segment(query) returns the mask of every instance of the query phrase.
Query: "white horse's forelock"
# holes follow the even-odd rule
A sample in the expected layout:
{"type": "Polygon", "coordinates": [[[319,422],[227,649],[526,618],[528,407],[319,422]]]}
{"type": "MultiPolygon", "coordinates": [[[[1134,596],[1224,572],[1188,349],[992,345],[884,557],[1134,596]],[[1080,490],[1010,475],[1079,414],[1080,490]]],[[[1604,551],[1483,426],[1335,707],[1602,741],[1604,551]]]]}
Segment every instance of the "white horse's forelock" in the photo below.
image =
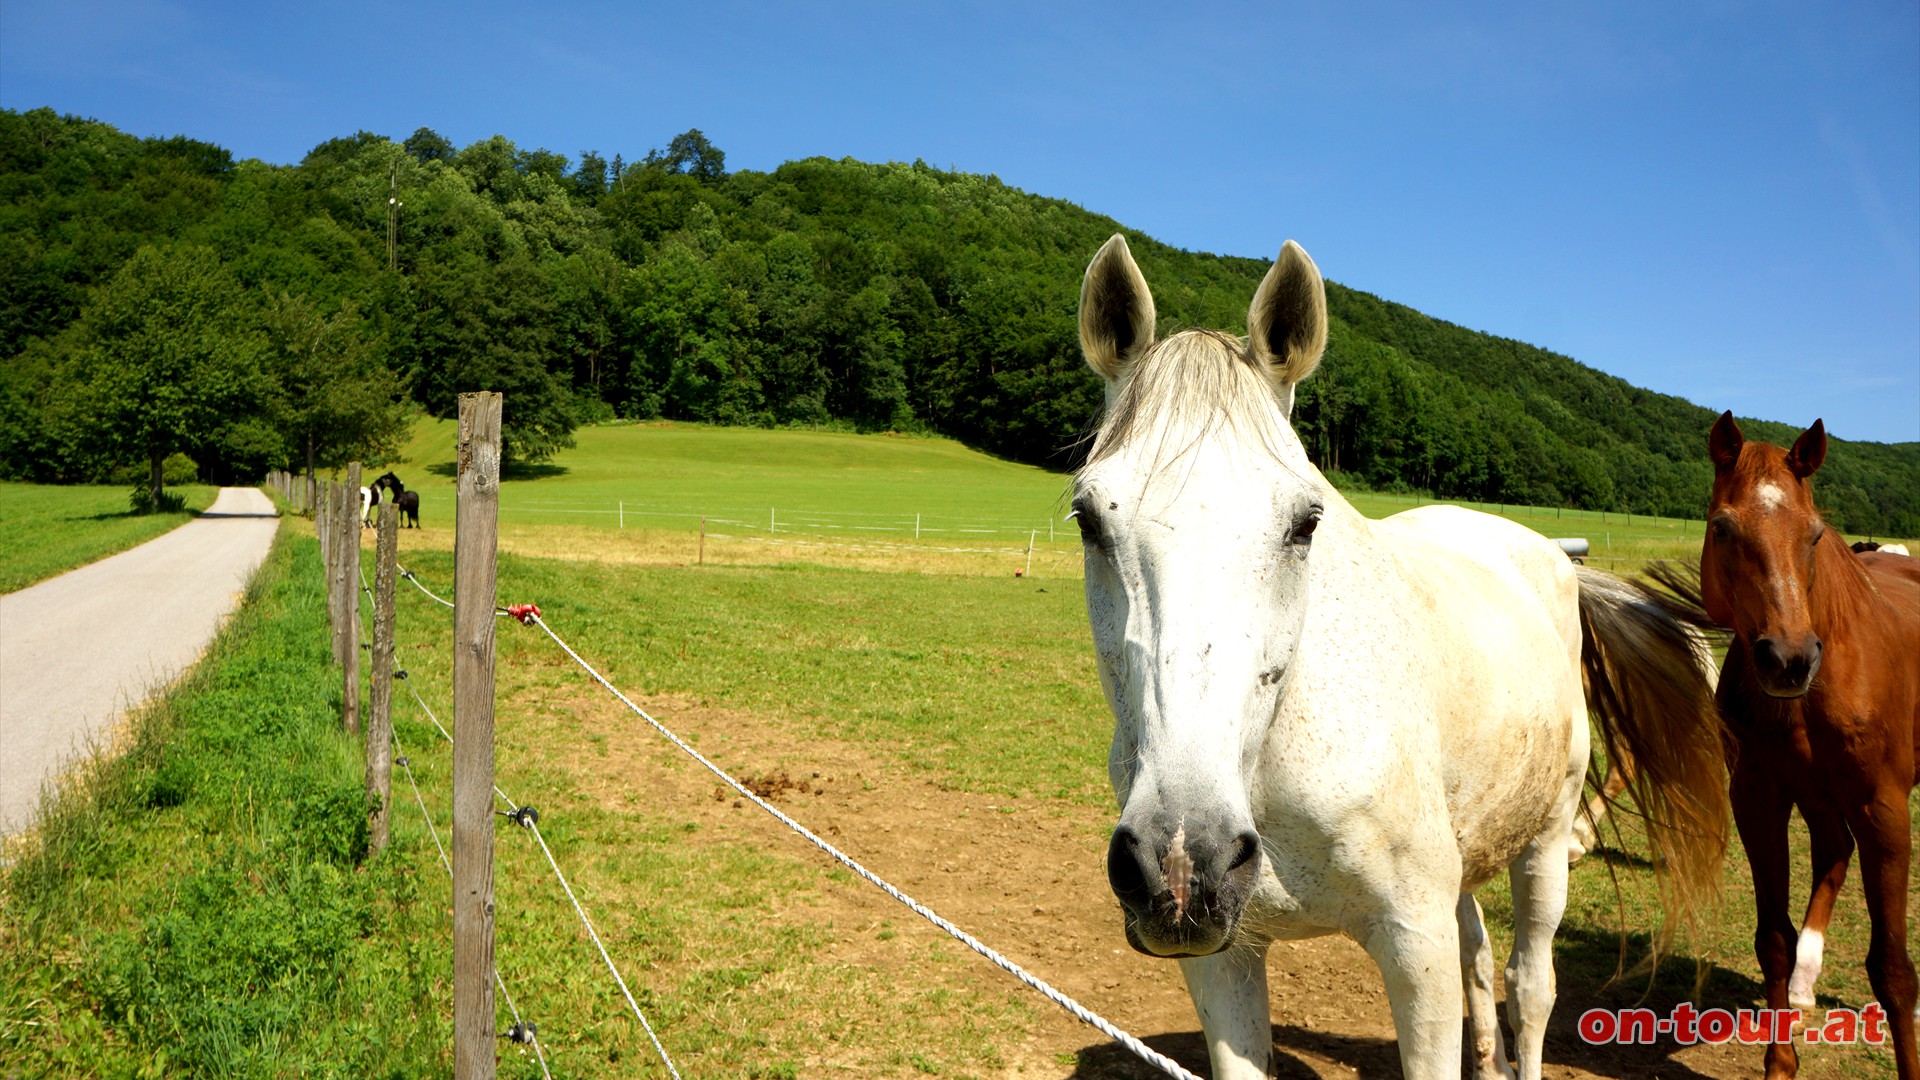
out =
{"type": "Polygon", "coordinates": [[[1150,474],[1179,460],[1200,441],[1225,429],[1234,432],[1242,445],[1263,447],[1275,460],[1291,467],[1306,459],[1298,439],[1282,413],[1281,395],[1289,389],[1250,356],[1244,340],[1210,330],[1187,330],[1155,343],[1124,371],[1107,413],[1096,433],[1086,464],[1090,467],[1145,439],[1159,439],[1148,458],[1150,474]]]}

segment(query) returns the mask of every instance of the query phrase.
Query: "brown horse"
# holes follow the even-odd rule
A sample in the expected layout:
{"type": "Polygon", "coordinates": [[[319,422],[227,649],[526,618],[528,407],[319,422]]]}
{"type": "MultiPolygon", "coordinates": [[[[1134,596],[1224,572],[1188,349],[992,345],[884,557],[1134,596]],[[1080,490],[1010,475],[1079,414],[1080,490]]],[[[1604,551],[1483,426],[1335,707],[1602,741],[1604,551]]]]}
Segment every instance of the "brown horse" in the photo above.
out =
{"type": "MultiPolygon", "coordinates": [[[[1824,460],[1828,441],[1819,419],[1789,449],[1745,440],[1728,412],[1713,427],[1708,445],[1716,471],[1702,556],[1702,598],[1709,615],[1735,632],[1719,681],[1718,700],[1737,745],[1731,783],[1732,809],[1750,863],[1758,915],[1755,947],[1769,1009],[1811,1005],[1824,925],[1856,844],[1872,927],[1866,966],[1873,991],[1886,1012],[1899,1080],[1920,1080],[1915,1041],[1916,969],[1906,947],[1912,832],[1908,799],[1916,780],[1916,744],[1920,744],[1920,561],[1875,553],[1855,554],[1816,510],[1808,480],[1824,460]],[[1797,935],[1788,912],[1788,818],[1796,806],[1809,828],[1814,885],[1804,935],[1797,935]]],[[[1765,1056],[1767,1080],[1792,1078],[1799,1062],[1791,1041],[1770,1043],[1765,1056]]]]}

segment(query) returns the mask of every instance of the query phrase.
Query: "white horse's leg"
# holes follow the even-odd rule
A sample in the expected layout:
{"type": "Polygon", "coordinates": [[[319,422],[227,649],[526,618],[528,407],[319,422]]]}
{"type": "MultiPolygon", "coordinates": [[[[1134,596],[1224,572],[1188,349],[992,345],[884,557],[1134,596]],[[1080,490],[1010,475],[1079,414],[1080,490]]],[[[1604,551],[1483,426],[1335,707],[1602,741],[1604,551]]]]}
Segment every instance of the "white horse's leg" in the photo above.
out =
{"type": "Polygon", "coordinates": [[[1453,1080],[1461,1075],[1461,990],[1452,973],[1460,959],[1459,929],[1454,914],[1441,903],[1419,912],[1383,913],[1362,943],[1382,972],[1398,1040],[1405,1080],[1453,1080]]]}
{"type": "Polygon", "coordinates": [[[1569,867],[1566,853],[1572,840],[1572,819],[1581,791],[1581,777],[1574,773],[1569,778],[1548,824],[1509,868],[1514,907],[1515,943],[1506,971],[1509,1020],[1513,1028],[1520,1080],[1538,1080],[1541,1076],[1544,1036],[1557,993],[1551,947],[1565,910],[1569,867]]]}
{"type": "Polygon", "coordinates": [[[1214,1080],[1266,1080],[1272,1041],[1266,967],[1266,945],[1233,947],[1217,954],[1178,961],[1207,1039],[1214,1080]]]}
{"type": "Polygon", "coordinates": [[[1481,910],[1473,893],[1462,893],[1456,908],[1456,918],[1460,935],[1460,958],[1468,1011],[1470,1075],[1480,1080],[1514,1080],[1514,1073],[1504,1051],[1493,984],[1494,964],[1491,946],[1483,923],[1481,910]]]}

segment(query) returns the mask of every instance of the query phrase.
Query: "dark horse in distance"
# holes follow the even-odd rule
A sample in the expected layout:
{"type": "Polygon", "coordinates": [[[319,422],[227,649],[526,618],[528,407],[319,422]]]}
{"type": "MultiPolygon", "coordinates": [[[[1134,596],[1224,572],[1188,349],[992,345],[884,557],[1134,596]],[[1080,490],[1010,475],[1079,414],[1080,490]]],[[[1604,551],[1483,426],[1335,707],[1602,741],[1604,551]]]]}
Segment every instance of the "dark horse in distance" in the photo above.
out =
{"type": "Polygon", "coordinates": [[[407,490],[394,473],[388,471],[373,482],[372,487],[375,491],[385,488],[389,498],[403,516],[403,523],[408,522],[415,528],[419,528],[419,496],[417,492],[407,490]]]}
{"type": "MultiPolygon", "coordinates": [[[[1745,440],[1729,412],[1714,424],[1709,442],[1715,475],[1702,558],[1701,596],[1709,616],[1734,632],[1717,690],[1721,708],[1737,745],[1731,781],[1732,811],[1750,863],[1758,915],[1755,946],[1768,1008],[1812,1007],[1827,921],[1856,845],[1871,923],[1866,965],[1870,984],[1886,1015],[1899,1080],[1920,1080],[1915,1043],[1916,969],[1908,951],[1907,925],[1912,844],[1909,798],[1916,781],[1916,745],[1920,743],[1920,561],[1876,552],[1856,554],[1816,510],[1809,479],[1824,461],[1828,439],[1819,420],[1790,449],[1745,440]],[[1813,887],[1803,931],[1797,935],[1789,914],[1788,819],[1797,806],[1810,831],[1813,887]]],[[[1797,1054],[1789,1037],[1767,1046],[1766,1080],[1786,1080],[1797,1072],[1797,1054]]]]}

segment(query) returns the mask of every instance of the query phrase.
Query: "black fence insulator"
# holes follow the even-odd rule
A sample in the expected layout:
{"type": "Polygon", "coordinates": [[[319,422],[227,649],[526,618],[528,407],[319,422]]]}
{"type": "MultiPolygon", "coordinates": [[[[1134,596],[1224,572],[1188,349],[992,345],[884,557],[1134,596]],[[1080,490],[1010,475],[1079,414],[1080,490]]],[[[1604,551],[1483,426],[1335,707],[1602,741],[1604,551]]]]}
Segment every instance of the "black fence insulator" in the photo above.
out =
{"type": "Polygon", "coordinates": [[[406,768],[410,767],[410,761],[407,756],[404,755],[394,758],[394,764],[406,768]]]}
{"type": "Polygon", "coordinates": [[[531,1022],[517,1022],[499,1036],[511,1042],[521,1044],[534,1044],[537,1040],[537,1025],[531,1022]]]}
{"type": "Polygon", "coordinates": [[[403,680],[408,679],[408,673],[403,669],[396,669],[394,672],[394,677],[403,680]]]}
{"type": "Polygon", "coordinates": [[[516,824],[524,828],[530,828],[539,820],[539,814],[536,808],[530,805],[523,805],[512,811],[494,811],[497,815],[509,818],[516,824]]]}

